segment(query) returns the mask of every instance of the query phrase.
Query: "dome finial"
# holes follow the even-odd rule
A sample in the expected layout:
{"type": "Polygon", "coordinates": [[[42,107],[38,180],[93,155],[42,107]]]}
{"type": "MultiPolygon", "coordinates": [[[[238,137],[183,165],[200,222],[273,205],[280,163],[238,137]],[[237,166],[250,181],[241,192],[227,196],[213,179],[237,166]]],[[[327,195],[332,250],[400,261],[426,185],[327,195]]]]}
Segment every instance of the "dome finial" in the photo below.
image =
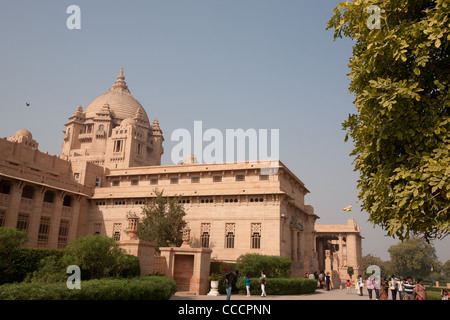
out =
{"type": "Polygon", "coordinates": [[[120,72],[120,74],[115,82],[112,87],[112,89],[115,89],[122,90],[129,93],[129,90],[127,85],[125,81],[124,73],[124,69],[122,65],[120,72]]]}

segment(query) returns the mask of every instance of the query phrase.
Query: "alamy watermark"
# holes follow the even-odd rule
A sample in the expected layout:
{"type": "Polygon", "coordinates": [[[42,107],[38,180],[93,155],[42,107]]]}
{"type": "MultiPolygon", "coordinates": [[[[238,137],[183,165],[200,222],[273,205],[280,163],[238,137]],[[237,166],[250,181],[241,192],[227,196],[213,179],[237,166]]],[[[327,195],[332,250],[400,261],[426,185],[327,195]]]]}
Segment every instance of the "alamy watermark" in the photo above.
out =
{"type": "Polygon", "coordinates": [[[69,30],[75,30],[73,29],[80,30],[81,28],[81,10],[79,6],[75,5],[71,5],[67,8],[66,13],[68,14],[72,14],[67,18],[66,23],[66,25],[69,30]]]}
{"type": "Polygon", "coordinates": [[[371,5],[366,9],[367,13],[372,14],[367,20],[366,23],[367,27],[371,30],[376,29],[381,29],[381,9],[376,5],[371,5]]]}
{"type": "Polygon", "coordinates": [[[75,265],[71,265],[66,269],[66,274],[71,274],[68,278],[66,282],[66,284],[67,288],[71,290],[76,289],[81,289],[81,271],[79,266],[75,265]]]}
{"type": "Polygon", "coordinates": [[[199,163],[213,163],[248,162],[252,163],[265,162],[269,162],[269,167],[265,168],[261,168],[261,175],[270,175],[278,173],[279,161],[279,129],[270,129],[270,138],[268,129],[255,129],[251,128],[244,131],[243,129],[226,129],[224,134],[220,129],[212,128],[203,131],[203,121],[194,121],[193,136],[190,131],[184,128],[180,128],[173,131],[171,135],[171,141],[178,142],[172,149],[171,154],[171,160],[173,164],[178,164],[184,160],[188,155],[195,155],[195,160],[199,163]]]}

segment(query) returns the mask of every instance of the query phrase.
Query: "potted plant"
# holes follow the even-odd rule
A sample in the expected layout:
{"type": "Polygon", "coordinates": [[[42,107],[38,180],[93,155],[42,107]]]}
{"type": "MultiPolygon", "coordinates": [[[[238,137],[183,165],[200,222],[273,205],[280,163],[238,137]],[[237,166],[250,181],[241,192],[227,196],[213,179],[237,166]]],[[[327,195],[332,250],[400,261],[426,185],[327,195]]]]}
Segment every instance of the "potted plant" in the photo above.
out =
{"type": "Polygon", "coordinates": [[[210,283],[210,292],[207,294],[212,296],[216,296],[220,295],[218,289],[219,285],[219,281],[222,279],[222,275],[218,273],[214,273],[210,275],[208,279],[209,279],[210,283]]]}

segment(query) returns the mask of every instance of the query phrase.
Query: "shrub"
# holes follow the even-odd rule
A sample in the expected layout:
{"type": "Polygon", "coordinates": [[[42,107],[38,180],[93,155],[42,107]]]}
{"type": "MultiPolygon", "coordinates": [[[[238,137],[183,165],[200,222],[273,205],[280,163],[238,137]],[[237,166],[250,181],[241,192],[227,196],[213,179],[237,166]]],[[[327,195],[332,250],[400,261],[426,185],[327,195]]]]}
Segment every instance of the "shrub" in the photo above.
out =
{"type": "Polygon", "coordinates": [[[65,271],[65,269],[60,260],[62,259],[52,255],[40,260],[37,270],[33,272],[28,274],[24,280],[26,282],[47,282],[49,283],[54,282],[62,282],[66,280],[68,276],[65,271]]]}
{"type": "Polygon", "coordinates": [[[172,294],[176,291],[175,281],[164,277],[156,276],[147,276],[127,279],[113,279],[109,278],[89,280],[81,282],[81,289],[68,290],[65,282],[49,283],[22,283],[6,284],[0,287],[0,300],[168,300],[172,294]]]}
{"type": "Polygon", "coordinates": [[[221,261],[212,261],[210,264],[210,274],[219,274],[223,275],[233,270],[231,264],[221,261]]]}
{"type": "MultiPolygon", "coordinates": [[[[315,279],[295,278],[266,278],[266,285],[265,290],[268,295],[293,295],[314,293],[317,286],[317,282],[315,279]]],[[[261,286],[259,282],[259,278],[250,278],[250,290],[251,294],[256,295],[261,295],[261,286]]],[[[242,294],[246,293],[245,281],[240,277],[237,282],[237,287],[242,294]]]]}
{"type": "Polygon", "coordinates": [[[257,254],[245,254],[238,257],[236,267],[242,275],[248,274],[249,277],[259,277],[261,274],[262,269],[268,278],[287,277],[291,274],[292,261],[288,258],[284,257],[263,255],[257,254]]]}
{"type": "Polygon", "coordinates": [[[41,260],[51,257],[58,259],[62,258],[63,251],[57,249],[35,248],[19,248],[15,250],[9,258],[9,269],[4,271],[5,272],[0,272],[0,284],[12,282],[20,282],[25,280],[28,274],[32,273],[38,269],[40,265],[41,260]]]}
{"type": "Polygon", "coordinates": [[[79,237],[71,241],[64,251],[62,259],[63,264],[67,266],[72,265],[76,265],[80,267],[83,280],[92,279],[98,279],[106,277],[117,276],[124,274],[127,276],[137,276],[140,272],[139,264],[137,258],[126,255],[124,250],[120,248],[116,241],[109,237],[105,237],[98,235],[79,237]]]}

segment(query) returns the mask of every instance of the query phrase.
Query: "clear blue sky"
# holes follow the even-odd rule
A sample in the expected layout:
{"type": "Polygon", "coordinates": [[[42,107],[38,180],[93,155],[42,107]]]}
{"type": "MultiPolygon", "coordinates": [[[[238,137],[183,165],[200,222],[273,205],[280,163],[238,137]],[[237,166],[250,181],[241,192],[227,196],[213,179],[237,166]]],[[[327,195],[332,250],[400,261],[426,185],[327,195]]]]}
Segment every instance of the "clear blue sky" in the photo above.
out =
{"type": "MultiPolygon", "coordinates": [[[[171,164],[170,152],[175,143],[170,141],[171,133],[178,128],[193,130],[194,121],[202,120],[204,129],[280,129],[280,158],[306,185],[311,192],[306,199],[320,217],[317,224],[344,224],[351,215],[341,213],[344,207],[353,204],[353,217],[361,227],[363,236],[363,256],[370,253],[389,261],[388,247],[399,242],[385,236],[382,230],[367,222],[368,215],[359,208],[356,186],[358,174],[352,170],[351,142],[345,143],[341,124],[354,109],[353,97],[348,94],[348,60],[352,53],[352,42],[346,38],[333,42],[333,32],[324,30],[339,0],[306,1],[296,0],[213,0],[104,1],[47,1],[1,0],[0,5],[0,137],[9,137],[22,127],[30,130],[44,152],[60,155],[65,123],[79,105],[85,107],[95,98],[109,89],[124,65],[127,83],[134,97],[144,106],[150,119],[158,118],[166,140],[163,164],[171,164]],[[73,3],[81,8],[81,30],[68,30],[66,8],[73,3]]],[[[439,259],[444,262],[450,258],[449,240],[435,243],[439,259]]]]}

